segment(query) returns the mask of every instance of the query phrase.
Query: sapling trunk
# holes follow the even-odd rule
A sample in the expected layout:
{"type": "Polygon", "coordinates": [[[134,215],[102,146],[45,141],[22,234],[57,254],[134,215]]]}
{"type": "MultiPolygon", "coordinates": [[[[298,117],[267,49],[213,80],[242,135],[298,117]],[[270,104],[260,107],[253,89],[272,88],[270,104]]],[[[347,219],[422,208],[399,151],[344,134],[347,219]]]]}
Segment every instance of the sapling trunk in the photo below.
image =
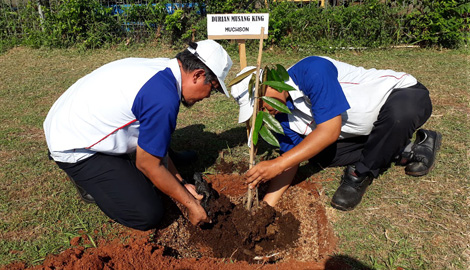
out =
{"type": "MultiPolygon", "coordinates": [[[[256,77],[254,96],[254,104],[252,117],[252,121],[251,130],[254,131],[256,120],[256,116],[259,110],[259,104],[258,100],[259,96],[259,84],[260,70],[262,58],[262,52],[264,36],[264,27],[261,28],[260,39],[259,50],[257,62],[256,77]]],[[[250,211],[253,204],[253,200],[254,198],[253,193],[257,194],[257,187],[253,190],[248,187],[247,196],[247,204],[246,208],[250,211]]],[[[251,141],[250,148],[250,160],[249,167],[250,169],[254,166],[255,149],[256,147],[252,139],[251,141]]],[[[256,196],[256,200],[255,204],[257,205],[259,204],[258,200],[258,196],[256,196]]]]}
{"type": "MultiPolygon", "coordinates": [[[[296,89],[285,82],[289,80],[289,75],[287,71],[282,65],[278,64],[272,69],[267,66],[264,68],[262,81],[260,81],[260,70],[261,66],[264,28],[261,28],[260,44],[255,77],[251,77],[248,82],[248,90],[249,100],[253,99],[253,111],[251,119],[251,127],[249,121],[246,121],[247,132],[250,149],[250,153],[249,170],[255,165],[255,158],[257,147],[257,143],[260,135],[268,144],[277,147],[281,147],[276,137],[272,132],[284,135],[283,128],[277,119],[273,116],[266,112],[259,110],[261,100],[279,112],[284,113],[291,113],[288,107],[282,102],[274,98],[265,96],[267,87],[270,87],[280,92],[285,91],[291,91],[296,89]]],[[[259,207],[258,188],[252,189],[248,188],[246,200],[246,209],[250,211],[253,205],[253,200],[255,200],[254,206],[259,207]]],[[[238,75],[230,82],[228,86],[232,86],[239,83],[249,76],[252,76],[255,68],[251,68],[238,75]]]]}

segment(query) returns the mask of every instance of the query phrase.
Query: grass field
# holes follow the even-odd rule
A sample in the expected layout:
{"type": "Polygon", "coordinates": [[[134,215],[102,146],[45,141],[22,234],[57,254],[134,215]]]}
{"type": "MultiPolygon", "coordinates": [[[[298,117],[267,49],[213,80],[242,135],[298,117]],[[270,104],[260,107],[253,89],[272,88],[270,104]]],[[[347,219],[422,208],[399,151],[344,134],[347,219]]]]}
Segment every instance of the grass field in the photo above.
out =
{"type": "MultiPolygon", "coordinates": [[[[351,257],[351,262],[374,269],[470,269],[470,183],[470,129],[469,125],[470,109],[470,57],[467,51],[445,51],[414,49],[395,49],[357,52],[346,51],[328,56],[356,65],[409,72],[430,89],[434,107],[433,115],[424,127],[443,133],[443,142],[434,170],[427,176],[416,178],[404,175],[403,167],[393,167],[371,185],[361,205],[352,212],[338,212],[325,203],[339,241],[339,254],[351,257]]],[[[87,205],[78,200],[75,191],[64,175],[46,155],[47,150],[41,124],[53,102],[76,80],[107,62],[126,57],[173,57],[177,52],[161,47],[98,50],[85,52],[70,50],[34,50],[20,47],[11,50],[0,56],[0,266],[19,260],[39,264],[47,254],[56,253],[70,247],[70,239],[78,235],[87,234],[98,242],[104,237],[116,237],[122,228],[108,220],[95,205],[87,205]]],[[[182,107],[172,144],[175,149],[196,149],[201,156],[195,169],[212,173],[221,151],[225,152],[225,159],[237,162],[248,162],[248,149],[245,145],[245,129],[237,123],[237,104],[219,93],[188,110],[182,107]]],[[[339,183],[342,168],[329,168],[315,174],[309,181],[322,181],[323,191],[330,199],[339,183]]],[[[265,50],[262,63],[278,63],[289,66],[307,55],[302,53],[286,53],[274,50],[265,50]]],[[[237,49],[233,46],[228,50],[235,62],[228,79],[233,78],[239,69],[237,49]]],[[[257,55],[249,50],[247,63],[255,65],[257,55]]],[[[267,155],[272,149],[264,146],[259,155],[267,155]]]]}

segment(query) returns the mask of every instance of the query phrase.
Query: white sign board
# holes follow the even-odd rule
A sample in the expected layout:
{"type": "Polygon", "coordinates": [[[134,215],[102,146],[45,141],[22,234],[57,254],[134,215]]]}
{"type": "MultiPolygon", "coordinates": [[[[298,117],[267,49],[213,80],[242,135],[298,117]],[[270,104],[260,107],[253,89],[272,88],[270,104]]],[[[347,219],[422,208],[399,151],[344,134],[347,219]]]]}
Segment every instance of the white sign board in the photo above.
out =
{"type": "Polygon", "coordinates": [[[267,38],[268,34],[269,17],[269,13],[249,13],[245,14],[207,14],[207,21],[208,39],[260,39],[261,28],[264,27],[264,38],[267,38]]]}

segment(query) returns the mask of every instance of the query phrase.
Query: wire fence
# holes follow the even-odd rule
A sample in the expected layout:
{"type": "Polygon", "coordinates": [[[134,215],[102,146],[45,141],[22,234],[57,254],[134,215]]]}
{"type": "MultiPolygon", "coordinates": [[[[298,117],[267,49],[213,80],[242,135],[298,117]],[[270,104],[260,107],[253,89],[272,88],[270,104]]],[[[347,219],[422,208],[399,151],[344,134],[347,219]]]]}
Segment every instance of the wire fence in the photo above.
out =
{"type": "MultiPolygon", "coordinates": [[[[310,13],[327,13],[337,20],[335,25],[330,27],[347,35],[351,25],[342,25],[341,19],[351,19],[355,12],[345,13],[344,10],[349,7],[379,4],[386,7],[378,10],[376,14],[368,14],[364,13],[366,17],[355,19],[356,26],[362,20],[364,25],[375,19],[375,26],[385,28],[382,34],[374,32],[378,35],[397,33],[396,41],[402,38],[397,35],[402,34],[406,17],[415,10],[423,10],[424,1],[429,6],[434,2],[438,2],[442,5],[444,1],[434,0],[328,0],[239,0],[227,1],[205,0],[193,1],[145,0],[0,0],[0,41],[7,39],[25,40],[26,36],[33,43],[34,37],[46,32],[53,37],[47,42],[60,44],[59,39],[70,40],[65,46],[79,40],[97,45],[106,42],[113,38],[140,40],[151,38],[158,38],[164,33],[169,40],[195,38],[199,39],[205,36],[206,28],[205,15],[218,13],[271,12],[282,2],[290,2],[289,11],[307,9],[304,13],[299,12],[303,17],[290,17],[286,14],[291,20],[306,20],[310,13]],[[390,12],[388,8],[399,11],[393,13],[393,23],[387,17],[390,12]],[[346,17],[342,18],[335,18],[335,12],[346,17]]],[[[426,22],[422,21],[420,27],[426,30],[426,22]]],[[[412,40],[409,27],[404,35],[409,35],[412,40]]],[[[276,21],[276,27],[285,27],[276,21]]],[[[336,37],[332,31],[327,37],[336,37]]],[[[464,4],[467,0],[455,0],[464,4]]],[[[280,29],[274,28],[270,35],[280,29]]],[[[330,25],[320,24],[329,29],[330,25]]],[[[288,34],[291,29],[284,29],[288,34]]],[[[468,22],[468,12],[465,18],[468,22]]],[[[444,31],[437,30],[438,34],[444,31]]]]}

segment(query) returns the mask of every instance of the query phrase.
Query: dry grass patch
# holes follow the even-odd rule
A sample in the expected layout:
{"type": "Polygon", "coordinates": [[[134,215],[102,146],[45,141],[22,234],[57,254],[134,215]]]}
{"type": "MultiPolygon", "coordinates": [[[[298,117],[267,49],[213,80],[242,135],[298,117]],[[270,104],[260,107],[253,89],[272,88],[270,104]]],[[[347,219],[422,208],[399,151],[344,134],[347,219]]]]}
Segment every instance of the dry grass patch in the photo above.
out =
{"type": "MultiPolygon", "coordinates": [[[[434,105],[434,113],[424,128],[439,130],[443,135],[443,143],[434,170],[427,176],[416,178],[405,176],[402,167],[394,167],[371,185],[361,205],[352,212],[339,212],[329,207],[329,201],[339,184],[342,168],[330,168],[317,172],[305,168],[305,179],[323,185],[318,189],[339,240],[339,253],[346,255],[375,269],[468,269],[470,255],[468,226],[470,222],[469,204],[470,130],[468,119],[470,114],[468,68],[469,56],[461,52],[421,50],[399,50],[367,51],[357,53],[343,52],[328,56],[353,64],[371,68],[388,68],[411,73],[429,88],[434,105]]],[[[113,228],[102,229],[109,221],[94,205],[86,205],[79,201],[75,190],[55,164],[47,159],[47,149],[42,133],[42,123],[52,103],[76,80],[105,63],[125,57],[172,57],[177,53],[169,48],[154,48],[114,49],[83,52],[71,50],[35,50],[24,48],[15,48],[0,56],[0,101],[2,105],[0,116],[0,228],[0,266],[15,260],[40,262],[45,255],[58,252],[70,246],[70,237],[78,234],[79,229],[92,232],[97,228],[102,235],[113,228]]],[[[198,166],[187,170],[214,171],[219,153],[223,152],[226,159],[235,163],[248,161],[245,128],[237,123],[238,108],[233,100],[218,94],[197,104],[189,110],[181,109],[173,142],[179,149],[195,149],[200,155],[198,166]]],[[[307,55],[303,53],[286,53],[273,50],[263,54],[263,63],[278,63],[288,67],[307,55]]],[[[235,53],[232,58],[235,64],[227,80],[233,78],[238,70],[238,57],[235,53]]],[[[248,52],[248,64],[256,64],[256,53],[248,52]]],[[[264,145],[259,154],[264,155],[273,150],[264,145]]]]}

